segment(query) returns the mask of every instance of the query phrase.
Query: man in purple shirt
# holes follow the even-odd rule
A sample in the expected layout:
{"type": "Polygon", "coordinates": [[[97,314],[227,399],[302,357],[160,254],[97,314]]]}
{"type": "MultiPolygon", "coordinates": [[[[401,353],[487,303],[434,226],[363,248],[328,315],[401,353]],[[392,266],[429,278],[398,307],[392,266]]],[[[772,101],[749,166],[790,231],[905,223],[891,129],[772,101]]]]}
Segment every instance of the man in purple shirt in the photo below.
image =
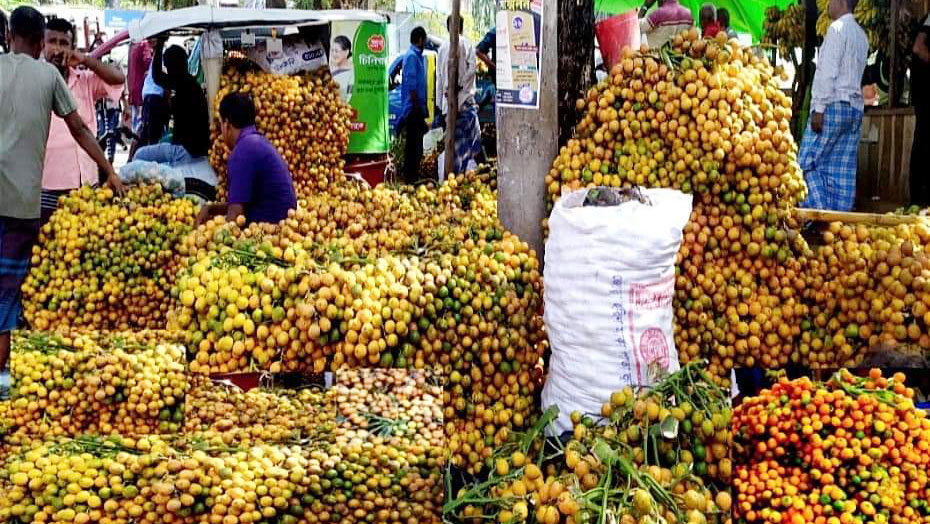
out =
{"type": "Polygon", "coordinates": [[[255,129],[256,111],[252,100],[247,94],[232,93],[224,96],[219,108],[222,137],[231,150],[227,163],[228,202],[203,206],[197,219],[200,225],[212,216],[221,214],[225,215],[227,221],[237,221],[241,215],[246,223],[259,222],[277,223],[287,217],[289,211],[297,206],[295,190],[287,165],[275,147],[255,129]]]}

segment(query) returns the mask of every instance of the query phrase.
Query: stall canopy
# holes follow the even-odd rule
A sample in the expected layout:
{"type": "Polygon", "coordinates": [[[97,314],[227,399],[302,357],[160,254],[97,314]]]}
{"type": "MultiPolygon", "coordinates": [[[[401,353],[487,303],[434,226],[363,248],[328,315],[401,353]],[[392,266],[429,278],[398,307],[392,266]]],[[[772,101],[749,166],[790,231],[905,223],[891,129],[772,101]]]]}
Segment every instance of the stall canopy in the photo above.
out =
{"type": "MultiPolygon", "coordinates": [[[[761,39],[763,32],[763,24],[766,9],[773,6],[783,9],[798,2],[795,0],[679,0],[679,3],[691,10],[697,22],[700,7],[706,3],[714,4],[717,8],[725,8],[730,12],[731,26],[738,32],[751,34],[754,43],[761,39]]],[[[595,10],[600,14],[617,14],[639,8],[644,4],[643,0],[595,0],[595,10]]]]}
{"type": "Polygon", "coordinates": [[[341,21],[367,21],[382,23],[387,21],[386,17],[375,12],[360,10],[320,10],[266,9],[262,10],[256,9],[203,6],[196,6],[176,10],[147,13],[144,18],[131,22],[129,29],[130,38],[135,42],[169,31],[180,31],[184,30],[199,31],[210,29],[241,28],[256,27],[313,25],[341,21]]]}
{"type": "MultiPolygon", "coordinates": [[[[142,19],[132,20],[127,34],[133,42],[140,42],[156,35],[190,33],[203,35],[197,46],[208,100],[216,100],[222,72],[225,46],[239,39],[246,30],[256,36],[279,41],[275,31],[281,36],[298,32],[298,28],[308,26],[329,25],[333,32],[353,40],[353,74],[350,80],[355,86],[347,102],[353,110],[352,130],[349,139],[349,153],[385,153],[389,146],[388,121],[388,97],[386,29],[389,18],[383,14],[364,10],[323,10],[257,9],[229,7],[196,6],[172,11],[149,12],[142,19]]],[[[208,113],[212,123],[214,112],[208,113]]],[[[289,63],[288,59],[278,63],[289,63]]]]}

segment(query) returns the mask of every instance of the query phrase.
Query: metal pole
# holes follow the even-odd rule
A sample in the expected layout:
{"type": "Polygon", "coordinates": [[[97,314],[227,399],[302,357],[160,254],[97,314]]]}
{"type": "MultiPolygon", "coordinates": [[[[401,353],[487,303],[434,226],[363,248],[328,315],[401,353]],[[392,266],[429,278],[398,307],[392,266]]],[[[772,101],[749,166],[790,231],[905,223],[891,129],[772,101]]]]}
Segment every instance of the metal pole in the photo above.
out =
{"type": "Polygon", "coordinates": [[[452,8],[450,28],[449,57],[447,71],[447,93],[448,111],[446,125],[444,171],[446,177],[450,177],[453,173],[455,153],[454,148],[454,140],[458,111],[458,104],[459,84],[459,48],[461,25],[460,0],[452,0],[452,8]]]}

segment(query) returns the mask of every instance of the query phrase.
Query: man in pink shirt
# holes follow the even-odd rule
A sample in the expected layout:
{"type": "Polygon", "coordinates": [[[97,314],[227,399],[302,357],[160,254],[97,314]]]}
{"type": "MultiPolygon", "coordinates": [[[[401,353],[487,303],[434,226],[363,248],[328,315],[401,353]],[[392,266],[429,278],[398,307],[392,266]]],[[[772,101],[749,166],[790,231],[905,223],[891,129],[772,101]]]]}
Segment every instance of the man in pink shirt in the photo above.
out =
{"type": "Polygon", "coordinates": [[[131,108],[132,130],[135,133],[140,133],[138,128],[141,121],[143,98],[143,86],[144,80],[153,58],[154,51],[146,39],[143,42],[131,44],[130,49],[128,78],[129,100],[129,104],[131,108]]]}
{"type": "MultiPolygon", "coordinates": [[[[58,69],[67,83],[77,104],[78,113],[92,133],[96,136],[97,121],[95,111],[96,100],[107,98],[118,101],[123,90],[124,76],[119,70],[96,59],[80,53],[74,49],[74,27],[65,19],[53,19],[48,22],[45,35],[45,58],[58,69]],[[77,65],[84,65],[86,69],[77,69],[77,65]]],[[[70,133],[63,119],[53,115],[50,125],[43,171],[41,210],[42,224],[46,223],[57,208],[59,197],[83,185],[97,185],[99,181],[97,164],[80,146],[70,133]]],[[[113,174],[107,181],[109,185],[119,188],[123,185],[113,174]]]]}
{"type": "Polygon", "coordinates": [[[659,0],[659,7],[640,20],[640,28],[646,37],[647,43],[650,49],[658,49],[680,32],[690,29],[693,25],[693,17],[690,11],[679,4],[678,0],[659,0]]]}

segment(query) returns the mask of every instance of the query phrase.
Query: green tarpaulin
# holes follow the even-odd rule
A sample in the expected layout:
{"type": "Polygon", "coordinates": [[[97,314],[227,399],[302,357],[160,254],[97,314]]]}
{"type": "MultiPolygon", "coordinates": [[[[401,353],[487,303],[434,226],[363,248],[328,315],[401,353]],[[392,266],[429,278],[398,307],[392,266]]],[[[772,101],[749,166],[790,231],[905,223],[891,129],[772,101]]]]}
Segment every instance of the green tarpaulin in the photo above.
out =
{"type": "MultiPolygon", "coordinates": [[[[798,0],[714,0],[709,2],[720,8],[725,8],[730,12],[731,25],[737,32],[751,34],[754,42],[758,42],[762,36],[765,10],[773,5],[783,9],[789,5],[796,4],[798,0]]],[[[645,3],[641,0],[595,0],[595,11],[600,14],[617,14],[639,8],[645,3]]],[[[681,4],[692,11],[696,21],[701,6],[709,0],[678,0],[681,4]]]]}

